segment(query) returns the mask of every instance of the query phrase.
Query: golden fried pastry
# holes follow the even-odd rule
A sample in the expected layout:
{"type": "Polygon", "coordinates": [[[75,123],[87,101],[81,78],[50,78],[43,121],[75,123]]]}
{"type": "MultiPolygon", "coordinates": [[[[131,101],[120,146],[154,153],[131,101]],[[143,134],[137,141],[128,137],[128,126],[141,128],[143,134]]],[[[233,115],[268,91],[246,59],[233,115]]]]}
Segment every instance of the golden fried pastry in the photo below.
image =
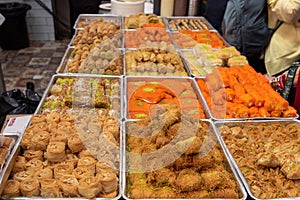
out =
{"type": "Polygon", "coordinates": [[[83,197],[91,199],[91,198],[95,198],[97,195],[101,190],[101,186],[100,179],[98,175],[94,176],[96,177],[91,176],[85,177],[79,180],[78,189],[78,191],[83,197]]]}
{"type": "Polygon", "coordinates": [[[78,160],[77,167],[84,167],[90,169],[90,171],[94,174],[96,170],[95,169],[96,160],[92,157],[82,157],[78,160]]]}
{"type": "Polygon", "coordinates": [[[39,196],[40,192],[40,188],[38,179],[30,178],[25,180],[20,183],[20,190],[23,196],[28,197],[39,196]]]}
{"type": "Polygon", "coordinates": [[[15,142],[14,138],[10,137],[7,137],[3,136],[5,137],[0,137],[0,147],[7,149],[9,151],[11,150],[15,143],[15,142]]]}
{"type": "Polygon", "coordinates": [[[59,122],[60,118],[60,114],[57,112],[50,112],[52,113],[48,113],[46,116],[46,121],[49,122],[53,121],[57,123],[59,122]]]}
{"type": "Polygon", "coordinates": [[[13,173],[20,172],[20,171],[24,171],[25,168],[24,168],[26,161],[25,157],[23,156],[17,156],[12,170],[13,170],[13,173]]]}
{"type": "Polygon", "coordinates": [[[72,153],[68,153],[66,156],[66,162],[68,162],[72,163],[73,167],[75,168],[77,165],[78,159],[79,159],[76,155],[72,153]]]}
{"type": "Polygon", "coordinates": [[[175,184],[176,188],[180,191],[189,191],[198,190],[200,189],[202,184],[201,180],[201,176],[195,171],[189,168],[185,169],[183,169],[179,174],[175,182],[175,184]]]}
{"type": "Polygon", "coordinates": [[[38,150],[46,150],[48,144],[50,139],[50,134],[46,131],[40,131],[37,133],[35,133],[31,139],[31,142],[28,147],[29,149],[38,150]]]}
{"type": "Polygon", "coordinates": [[[61,131],[56,131],[54,132],[53,132],[50,138],[50,142],[56,141],[57,142],[62,142],[66,143],[67,141],[67,134],[66,136],[65,132],[61,131]]]}
{"type": "Polygon", "coordinates": [[[62,197],[62,195],[57,182],[55,179],[44,179],[40,180],[40,193],[42,197],[49,198],[58,198],[62,197]]]}
{"type": "Polygon", "coordinates": [[[74,169],[72,173],[73,173],[78,180],[79,180],[85,177],[94,176],[94,175],[90,169],[85,167],[78,167],[74,169]]]}
{"type": "Polygon", "coordinates": [[[114,173],[118,173],[116,167],[115,167],[113,162],[109,160],[105,159],[99,159],[101,160],[98,159],[97,163],[96,161],[96,173],[98,173],[104,170],[110,170],[114,172],[114,173]]]}
{"type": "Polygon", "coordinates": [[[61,122],[69,122],[73,123],[74,121],[74,116],[71,114],[66,114],[68,113],[64,114],[61,114],[60,119],[61,122]]]}
{"type": "Polygon", "coordinates": [[[28,149],[30,150],[25,150],[23,155],[25,155],[23,156],[27,159],[25,160],[30,160],[36,158],[42,160],[43,155],[43,151],[41,150],[32,150],[28,149]]]}
{"type": "Polygon", "coordinates": [[[44,156],[49,160],[47,161],[53,162],[57,162],[61,161],[65,159],[65,143],[63,142],[52,142],[47,146],[47,150],[44,154],[44,156]]]}
{"type": "Polygon", "coordinates": [[[7,180],[7,181],[4,188],[2,196],[3,195],[5,197],[16,197],[20,196],[20,189],[19,191],[20,184],[17,180],[11,179],[9,180],[7,180]]]}
{"type": "Polygon", "coordinates": [[[35,114],[37,115],[33,115],[30,120],[31,125],[32,124],[36,124],[42,122],[46,122],[46,116],[43,114],[35,114]]]}
{"type": "Polygon", "coordinates": [[[32,171],[21,171],[16,173],[15,173],[13,177],[13,179],[18,181],[21,182],[27,179],[35,178],[34,177],[34,172],[32,171]]]}
{"type": "Polygon", "coordinates": [[[39,170],[34,173],[34,177],[40,181],[46,179],[52,179],[53,177],[53,170],[49,167],[45,167],[47,168],[41,169],[39,170]]]}
{"type": "Polygon", "coordinates": [[[80,137],[79,134],[75,133],[74,133],[70,135],[69,134],[67,144],[69,148],[70,148],[73,153],[80,152],[84,147],[80,137]]]}
{"type": "Polygon", "coordinates": [[[97,173],[97,176],[99,176],[102,187],[102,192],[106,193],[110,193],[117,190],[118,184],[118,179],[116,175],[116,174],[109,170],[104,170],[99,173],[97,173]]]}
{"type": "Polygon", "coordinates": [[[94,156],[87,150],[83,150],[79,152],[78,155],[79,158],[86,157],[90,157],[94,158],[94,156]]]}
{"type": "Polygon", "coordinates": [[[99,196],[101,198],[115,198],[117,195],[117,191],[113,191],[115,192],[107,193],[100,193],[99,196]]]}
{"type": "Polygon", "coordinates": [[[70,162],[63,162],[65,163],[60,163],[55,165],[53,170],[54,172],[54,177],[55,179],[59,179],[62,176],[66,174],[72,174],[72,173],[74,169],[73,164],[70,162]]]}
{"type": "Polygon", "coordinates": [[[36,158],[34,158],[32,159],[27,162],[26,163],[24,167],[25,167],[25,170],[30,171],[31,171],[35,172],[40,170],[43,169],[43,163],[40,159],[36,158]]]}
{"type": "Polygon", "coordinates": [[[59,188],[63,191],[63,195],[65,196],[72,197],[77,197],[79,195],[78,192],[78,182],[75,176],[73,175],[68,174],[61,176],[58,181],[59,188]]]}

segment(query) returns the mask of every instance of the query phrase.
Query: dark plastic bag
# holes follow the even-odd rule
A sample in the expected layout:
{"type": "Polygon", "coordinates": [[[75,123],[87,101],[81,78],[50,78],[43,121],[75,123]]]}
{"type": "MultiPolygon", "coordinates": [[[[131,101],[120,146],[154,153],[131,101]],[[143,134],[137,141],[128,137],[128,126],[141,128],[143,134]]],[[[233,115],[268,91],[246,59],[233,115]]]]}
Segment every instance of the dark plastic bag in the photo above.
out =
{"type": "Polygon", "coordinates": [[[35,111],[41,99],[41,97],[38,93],[34,91],[34,85],[32,82],[28,82],[26,86],[26,89],[25,94],[20,90],[19,89],[15,89],[2,93],[1,97],[0,98],[0,126],[1,128],[4,122],[4,121],[7,114],[33,114],[35,111]]]}

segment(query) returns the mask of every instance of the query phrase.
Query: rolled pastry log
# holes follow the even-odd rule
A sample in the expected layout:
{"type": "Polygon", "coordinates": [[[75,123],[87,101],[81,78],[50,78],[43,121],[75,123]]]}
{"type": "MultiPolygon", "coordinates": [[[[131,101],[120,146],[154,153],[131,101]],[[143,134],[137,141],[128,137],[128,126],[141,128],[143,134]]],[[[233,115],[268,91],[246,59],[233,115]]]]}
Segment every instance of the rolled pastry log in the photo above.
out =
{"type": "Polygon", "coordinates": [[[12,170],[14,174],[21,171],[24,171],[25,169],[24,167],[26,162],[26,158],[23,156],[17,156],[12,170]]]}
{"type": "Polygon", "coordinates": [[[40,170],[43,169],[43,162],[37,158],[33,158],[35,159],[32,159],[27,162],[26,161],[25,168],[27,171],[31,171],[35,172],[40,170]]]}
{"type": "Polygon", "coordinates": [[[29,179],[34,177],[34,172],[32,171],[21,171],[16,173],[15,173],[13,177],[13,179],[18,181],[20,182],[24,181],[24,180],[29,178],[29,179]]]}
{"type": "Polygon", "coordinates": [[[57,179],[58,179],[65,174],[72,174],[72,173],[74,169],[73,164],[70,162],[63,162],[65,163],[60,163],[55,165],[54,168],[54,178],[57,179]]]}
{"type": "Polygon", "coordinates": [[[86,177],[93,176],[94,176],[94,175],[90,169],[85,167],[78,167],[74,169],[73,173],[78,180],[79,180],[86,177]]]}
{"type": "Polygon", "coordinates": [[[67,145],[68,143],[68,146],[71,150],[73,153],[80,152],[84,147],[80,137],[79,134],[75,133],[74,133],[70,135],[69,134],[67,145]]]}
{"type": "Polygon", "coordinates": [[[70,197],[75,197],[79,196],[78,191],[78,182],[75,176],[73,175],[66,174],[66,175],[61,176],[58,182],[59,187],[63,192],[63,196],[70,197]]]}
{"type": "Polygon", "coordinates": [[[83,157],[79,159],[78,162],[77,167],[85,167],[89,169],[90,169],[90,170],[94,175],[95,173],[95,168],[96,160],[92,157],[83,157]]]}
{"type": "Polygon", "coordinates": [[[39,170],[35,172],[34,177],[40,181],[46,179],[52,179],[53,177],[53,172],[51,168],[50,167],[46,167],[46,168],[39,170]]]}
{"type": "Polygon", "coordinates": [[[51,198],[55,198],[62,197],[62,195],[57,182],[55,179],[44,179],[40,180],[40,182],[41,186],[40,191],[42,197],[51,198]]]}
{"type": "Polygon", "coordinates": [[[104,170],[97,174],[100,178],[100,180],[102,187],[102,192],[106,193],[110,193],[117,190],[118,183],[118,179],[116,175],[116,174],[109,170],[104,170]]]}
{"type": "Polygon", "coordinates": [[[4,188],[3,192],[3,196],[6,197],[16,197],[20,196],[20,192],[19,187],[20,183],[17,180],[11,179],[7,181],[4,188]]]}
{"type": "Polygon", "coordinates": [[[40,191],[39,182],[37,179],[33,178],[28,178],[30,179],[26,179],[20,183],[20,190],[23,196],[28,197],[39,196],[40,191]]]}
{"type": "Polygon", "coordinates": [[[63,142],[52,142],[47,146],[47,150],[44,154],[48,161],[53,162],[57,162],[61,161],[65,159],[65,143],[63,142]]]}
{"type": "Polygon", "coordinates": [[[97,194],[101,191],[101,185],[99,177],[99,175],[98,175],[95,177],[91,176],[83,178],[79,180],[78,190],[80,194],[84,197],[91,199],[91,198],[95,198],[97,194]]]}

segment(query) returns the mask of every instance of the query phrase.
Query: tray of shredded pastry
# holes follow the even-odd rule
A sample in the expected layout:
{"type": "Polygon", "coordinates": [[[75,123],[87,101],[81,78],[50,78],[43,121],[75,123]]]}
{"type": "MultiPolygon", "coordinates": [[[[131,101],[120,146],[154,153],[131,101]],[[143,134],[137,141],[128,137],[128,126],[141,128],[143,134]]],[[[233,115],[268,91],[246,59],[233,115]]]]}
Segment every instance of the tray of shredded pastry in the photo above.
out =
{"type": "Polygon", "coordinates": [[[121,132],[118,118],[106,117],[99,118],[95,115],[86,112],[75,114],[61,114],[56,112],[46,113],[33,115],[31,119],[30,124],[25,131],[20,142],[20,150],[16,157],[6,183],[4,183],[3,198],[15,199],[22,198],[61,198],[104,199],[118,199],[121,195],[120,191],[121,183],[120,175],[121,169],[120,140],[121,132]]]}
{"type": "Polygon", "coordinates": [[[126,120],[124,126],[125,137],[123,146],[125,155],[123,161],[123,194],[125,199],[231,199],[247,199],[247,194],[234,169],[221,146],[211,121],[195,119],[185,115],[174,104],[153,108],[151,117],[143,120],[126,120]]]}
{"type": "Polygon", "coordinates": [[[258,120],[250,122],[239,121],[219,122],[214,122],[221,138],[221,142],[224,146],[242,181],[245,186],[248,193],[252,199],[295,199],[300,197],[299,181],[300,167],[299,161],[300,150],[299,146],[300,122],[297,120],[276,120],[272,121],[262,120],[258,120]]]}

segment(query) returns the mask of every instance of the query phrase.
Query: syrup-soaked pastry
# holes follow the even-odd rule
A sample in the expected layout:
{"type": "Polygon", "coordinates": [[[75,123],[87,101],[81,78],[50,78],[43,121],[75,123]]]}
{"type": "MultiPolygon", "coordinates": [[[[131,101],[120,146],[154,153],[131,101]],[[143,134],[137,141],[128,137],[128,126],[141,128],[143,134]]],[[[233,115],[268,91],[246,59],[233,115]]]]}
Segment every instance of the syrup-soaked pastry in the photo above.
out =
{"type": "Polygon", "coordinates": [[[10,137],[0,137],[0,146],[3,148],[7,149],[9,151],[12,149],[15,143],[15,142],[14,138],[10,137]]]}
{"type": "Polygon", "coordinates": [[[78,192],[78,182],[75,176],[73,175],[68,174],[61,176],[58,181],[58,184],[60,188],[63,192],[63,196],[68,197],[77,197],[79,195],[78,192]]]}
{"type": "Polygon", "coordinates": [[[35,133],[31,139],[31,143],[28,147],[29,149],[40,150],[46,150],[49,143],[50,138],[50,134],[46,131],[40,131],[37,133],[35,133]]]}
{"type": "Polygon", "coordinates": [[[25,168],[26,158],[23,156],[17,156],[12,170],[14,174],[15,173],[20,172],[20,171],[24,171],[25,170],[24,166],[25,168]]]}
{"type": "Polygon", "coordinates": [[[79,159],[77,165],[77,167],[85,167],[89,169],[90,169],[93,174],[95,173],[95,168],[96,160],[92,157],[83,157],[79,159]]]}
{"type": "Polygon", "coordinates": [[[41,180],[40,181],[40,193],[42,197],[49,198],[61,198],[62,196],[57,180],[53,179],[43,179],[41,180]]]}
{"type": "Polygon", "coordinates": [[[30,178],[25,180],[20,183],[20,190],[23,196],[28,197],[39,196],[40,192],[40,188],[39,181],[37,179],[33,178],[30,178]]]}
{"type": "Polygon", "coordinates": [[[78,167],[74,169],[73,173],[78,180],[82,179],[82,178],[90,176],[94,176],[94,175],[90,169],[85,167],[78,167]]]}
{"type": "MultiPolygon", "coordinates": [[[[31,139],[33,136],[33,131],[28,131],[29,128],[28,127],[23,135],[21,140],[20,145],[23,149],[28,149],[28,147],[31,143],[31,139]]],[[[30,129],[31,130],[33,128],[30,128],[30,129]]],[[[30,126],[32,127],[34,126],[30,126]]]]}
{"type": "Polygon", "coordinates": [[[19,186],[20,188],[20,184],[17,180],[11,179],[7,181],[4,187],[3,192],[3,196],[6,197],[16,197],[20,196],[20,191],[19,186]]]}
{"type": "Polygon", "coordinates": [[[65,132],[61,131],[57,131],[53,132],[53,133],[50,138],[50,142],[54,141],[58,141],[66,143],[67,141],[67,134],[66,136],[65,132]]]}
{"type": "Polygon", "coordinates": [[[18,181],[21,182],[27,179],[35,178],[34,177],[34,172],[32,171],[21,171],[19,172],[18,172],[13,175],[13,179],[18,181]]]}
{"type": "Polygon", "coordinates": [[[114,173],[110,170],[104,170],[99,173],[96,174],[100,177],[100,181],[102,186],[102,191],[105,193],[110,193],[117,190],[118,184],[118,179],[115,173],[114,173]]]}
{"type": "Polygon", "coordinates": [[[83,150],[84,147],[80,137],[79,134],[75,133],[74,133],[70,135],[69,134],[67,145],[68,143],[68,146],[71,150],[73,153],[80,152],[82,150],[83,150]]]}
{"type": "Polygon", "coordinates": [[[57,130],[58,126],[58,123],[54,122],[55,121],[51,121],[47,123],[47,131],[48,131],[50,135],[57,130]]]}
{"type": "Polygon", "coordinates": [[[65,174],[72,174],[72,173],[74,169],[73,164],[70,162],[62,162],[64,163],[59,163],[55,165],[53,171],[54,171],[54,175],[55,179],[58,179],[65,174]]]}
{"type": "Polygon", "coordinates": [[[43,155],[43,151],[41,150],[35,150],[27,149],[29,150],[25,150],[23,154],[26,159],[26,160],[30,160],[36,158],[42,160],[43,155]]]}
{"type": "Polygon", "coordinates": [[[77,163],[79,159],[75,154],[69,153],[66,155],[66,162],[68,162],[72,163],[73,167],[75,168],[77,165],[77,163]]]}
{"type": "Polygon", "coordinates": [[[34,177],[40,181],[46,179],[52,179],[53,177],[53,171],[50,167],[46,167],[46,168],[39,170],[34,173],[34,177]]]}
{"type": "Polygon", "coordinates": [[[49,122],[53,121],[57,123],[59,122],[60,118],[60,114],[57,112],[50,112],[52,113],[48,113],[46,116],[46,121],[49,122]]]}
{"type": "Polygon", "coordinates": [[[45,122],[39,122],[41,123],[37,123],[32,125],[33,127],[32,132],[33,130],[33,134],[35,134],[40,131],[47,131],[48,127],[47,128],[47,123],[45,122]]]}
{"type": "Polygon", "coordinates": [[[4,148],[0,148],[0,163],[1,165],[5,163],[5,160],[9,154],[8,150],[4,148]]]}
{"type": "Polygon", "coordinates": [[[37,115],[33,115],[30,120],[31,125],[32,124],[35,124],[43,122],[46,122],[46,116],[43,114],[35,114],[37,115]]]}
{"type": "Polygon", "coordinates": [[[83,150],[79,152],[78,155],[79,158],[86,157],[90,157],[94,158],[94,156],[87,150],[83,150]]]}
{"type": "Polygon", "coordinates": [[[111,199],[116,197],[117,195],[117,191],[114,191],[110,193],[100,193],[99,196],[100,198],[111,199]]]}
{"type": "Polygon", "coordinates": [[[97,195],[101,190],[101,185],[99,177],[99,175],[94,176],[96,177],[92,176],[85,177],[79,180],[78,189],[78,191],[83,197],[91,199],[96,197],[97,195]]]}
{"type": "Polygon", "coordinates": [[[61,161],[65,159],[65,143],[63,142],[50,142],[48,146],[47,145],[47,150],[44,154],[44,156],[49,160],[47,161],[53,162],[57,162],[61,161]]]}
{"type": "Polygon", "coordinates": [[[74,116],[72,114],[64,113],[66,114],[61,114],[60,119],[61,122],[69,122],[73,123],[74,121],[74,116]]]}
{"type": "Polygon", "coordinates": [[[33,158],[35,159],[32,159],[27,162],[26,162],[25,166],[24,166],[27,171],[31,171],[35,172],[40,170],[43,169],[43,162],[39,159],[37,158],[33,158]]]}
{"type": "Polygon", "coordinates": [[[110,170],[114,172],[115,173],[117,173],[117,171],[116,167],[115,167],[113,162],[109,160],[105,159],[101,159],[97,161],[96,164],[96,173],[98,173],[104,170],[110,170]]]}

